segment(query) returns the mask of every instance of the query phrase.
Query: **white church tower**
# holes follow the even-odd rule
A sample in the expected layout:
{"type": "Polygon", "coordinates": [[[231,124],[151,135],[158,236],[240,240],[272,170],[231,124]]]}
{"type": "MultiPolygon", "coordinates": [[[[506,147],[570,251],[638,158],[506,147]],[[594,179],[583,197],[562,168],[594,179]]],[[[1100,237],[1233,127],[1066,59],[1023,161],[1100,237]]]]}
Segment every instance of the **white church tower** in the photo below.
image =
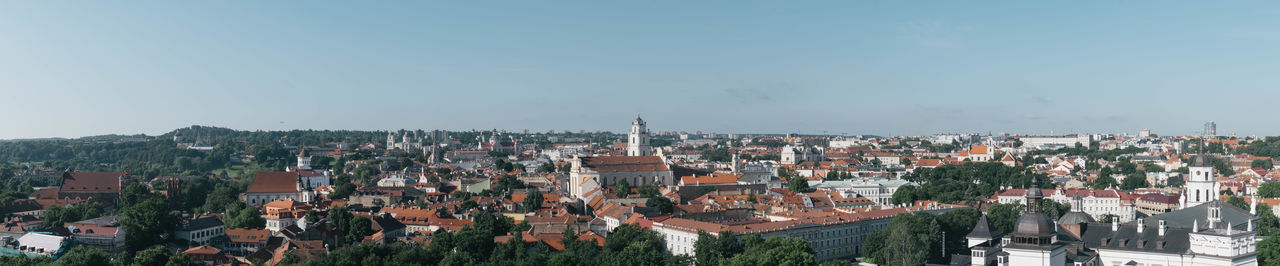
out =
{"type": "Polygon", "coordinates": [[[646,124],[638,115],[630,130],[629,135],[626,156],[652,156],[652,150],[649,143],[650,140],[649,133],[646,128],[646,124]]]}
{"type": "Polygon", "coordinates": [[[297,156],[297,169],[300,171],[311,170],[311,157],[306,148],[307,147],[300,147],[300,152],[297,156]]]}
{"type": "Polygon", "coordinates": [[[1181,196],[1181,207],[1184,208],[1192,207],[1218,199],[1218,188],[1217,183],[1213,177],[1214,166],[1210,161],[1207,155],[1202,153],[1196,155],[1190,165],[1188,166],[1189,174],[1186,179],[1184,191],[1181,196]]]}

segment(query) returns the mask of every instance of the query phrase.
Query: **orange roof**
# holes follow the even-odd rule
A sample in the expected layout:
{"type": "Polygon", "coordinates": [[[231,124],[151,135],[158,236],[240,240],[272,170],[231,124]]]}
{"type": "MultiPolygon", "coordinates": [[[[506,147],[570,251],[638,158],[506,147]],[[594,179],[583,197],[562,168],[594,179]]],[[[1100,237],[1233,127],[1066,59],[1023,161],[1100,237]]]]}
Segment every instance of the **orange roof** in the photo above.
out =
{"type": "Polygon", "coordinates": [[[681,185],[710,184],[732,184],[737,183],[738,180],[743,174],[720,173],[714,173],[713,175],[703,176],[687,176],[681,177],[681,185]]]}
{"type": "Polygon", "coordinates": [[[985,145],[972,145],[970,148],[970,154],[986,154],[990,151],[988,151],[988,147],[985,145]]]}
{"type": "Polygon", "coordinates": [[[235,228],[227,228],[225,233],[230,241],[235,242],[249,242],[247,243],[265,242],[270,235],[270,231],[263,229],[235,228]]]}
{"type": "Polygon", "coordinates": [[[193,254],[210,255],[215,255],[221,253],[220,249],[206,245],[201,245],[203,246],[194,247],[186,250],[181,253],[189,255],[193,254]]]}

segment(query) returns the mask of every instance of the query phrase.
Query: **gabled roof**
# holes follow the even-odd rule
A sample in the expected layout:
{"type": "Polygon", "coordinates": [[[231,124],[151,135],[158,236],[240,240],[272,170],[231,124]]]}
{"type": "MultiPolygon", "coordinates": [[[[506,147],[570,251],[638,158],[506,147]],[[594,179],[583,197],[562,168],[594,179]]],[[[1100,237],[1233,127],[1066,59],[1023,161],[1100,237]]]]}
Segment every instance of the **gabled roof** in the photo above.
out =
{"type": "Polygon", "coordinates": [[[249,187],[246,193],[289,193],[298,192],[297,187],[297,181],[299,177],[297,172],[258,172],[255,176],[253,183],[249,187]]]}
{"type": "Polygon", "coordinates": [[[584,166],[598,172],[631,172],[654,171],[670,171],[669,167],[664,163],[661,157],[657,156],[601,156],[599,157],[581,157],[584,166]]]}
{"type": "Polygon", "coordinates": [[[1001,233],[995,230],[994,226],[992,226],[986,215],[982,215],[980,219],[976,224],[972,231],[965,237],[970,238],[975,238],[994,239],[1000,237],[1001,233]]]}
{"type": "Polygon", "coordinates": [[[66,172],[63,176],[60,192],[106,192],[119,193],[121,190],[121,179],[128,174],[124,172],[66,172]]]}

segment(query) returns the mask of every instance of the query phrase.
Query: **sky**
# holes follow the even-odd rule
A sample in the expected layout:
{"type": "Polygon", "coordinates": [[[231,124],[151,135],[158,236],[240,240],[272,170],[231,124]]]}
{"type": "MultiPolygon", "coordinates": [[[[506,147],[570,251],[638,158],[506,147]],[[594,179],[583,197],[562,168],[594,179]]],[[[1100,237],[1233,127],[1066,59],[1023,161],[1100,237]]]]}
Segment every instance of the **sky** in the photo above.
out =
{"type": "Polygon", "coordinates": [[[1204,121],[1216,121],[1220,134],[1280,135],[1276,104],[1280,94],[1280,4],[1271,2],[1073,1],[1066,3],[987,1],[207,1],[7,1],[0,4],[0,139],[85,136],[105,134],[160,134],[195,124],[246,130],[328,129],[387,130],[391,129],[626,130],[636,115],[644,117],[651,130],[756,133],[915,135],[968,132],[1001,134],[1130,133],[1146,128],[1160,135],[1199,134],[1204,121]]]}

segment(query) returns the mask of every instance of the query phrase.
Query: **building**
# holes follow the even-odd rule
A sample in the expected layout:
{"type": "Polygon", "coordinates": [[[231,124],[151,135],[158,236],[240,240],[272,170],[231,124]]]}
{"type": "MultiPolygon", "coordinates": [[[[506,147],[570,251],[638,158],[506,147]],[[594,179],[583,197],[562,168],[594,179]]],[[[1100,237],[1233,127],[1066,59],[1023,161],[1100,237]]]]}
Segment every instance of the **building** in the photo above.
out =
{"type": "Polygon", "coordinates": [[[300,227],[305,227],[305,218],[309,210],[311,210],[311,206],[306,204],[289,199],[279,199],[263,205],[264,217],[266,221],[266,229],[274,233],[282,229],[291,225],[297,225],[300,227]]]}
{"type": "Polygon", "coordinates": [[[1022,141],[1024,147],[1028,147],[1042,149],[1053,149],[1067,147],[1073,147],[1077,144],[1087,147],[1091,146],[1090,136],[1086,134],[1080,134],[1078,135],[1054,136],[1026,136],[1018,137],[1018,139],[1022,141]]]}
{"type": "Polygon", "coordinates": [[[401,135],[398,141],[397,140],[395,131],[389,131],[387,136],[386,147],[387,150],[414,151],[421,149],[425,143],[424,139],[420,134],[420,130],[414,131],[400,130],[401,135]]]}
{"type": "Polygon", "coordinates": [[[1207,136],[1217,136],[1216,131],[1216,123],[1212,121],[1209,121],[1204,124],[1203,134],[1207,136]]]}
{"type": "Polygon", "coordinates": [[[289,199],[302,202],[310,202],[313,196],[312,192],[306,189],[299,172],[258,172],[253,182],[242,196],[242,201],[252,206],[257,206],[280,199],[289,199]]]}
{"type": "Polygon", "coordinates": [[[700,231],[718,236],[720,232],[731,232],[738,236],[757,234],[764,238],[781,237],[798,237],[809,243],[818,261],[825,261],[837,259],[852,259],[862,255],[863,243],[868,235],[887,226],[898,215],[925,212],[936,214],[942,213],[964,207],[957,205],[933,204],[930,205],[852,213],[829,211],[799,210],[767,215],[762,215],[746,209],[739,209],[715,212],[677,214],[667,219],[653,222],[652,229],[663,236],[669,251],[677,255],[695,256],[695,245],[700,231]]]}
{"type": "Polygon", "coordinates": [[[68,250],[71,242],[69,237],[60,236],[37,232],[30,232],[17,239],[16,249],[20,252],[30,256],[54,256],[59,255],[68,250]]]}
{"type": "Polygon", "coordinates": [[[646,128],[646,123],[638,115],[636,119],[633,123],[628,135],[628,141],[626,155],[629,156],[652,156],[652,149],[650,146],[650,133],[646,128]]]}
{"type": "Polygon", "coordinates": [[[1188,167],[1189,174],[1186,178],[1183,192],[1180,199],[1181,208],[1187,208],[1213,201],[1217,199],[1219,194],[1220,189],[1219,184],[1213,179],[1214,167],[1207,155],[1203,154],[1198,154],[1193,159],[1191,163],[1188,167]]]}
{"type": "Polygon", "coordinates": [[[812,147],[803,145],[797,146],[787,145],[782,148],[780,156],[780,163],[786,165],[794,165],[801,162],[810,161],[821,161],[825,160],[825,149],[818,147],[812,147]]]}
{"type": "Polygon", "coordinates": [[[226,242],[222,244],[223,250],[237,256],[246,256],[265,247],[272,233],[265,229],[230,228],[225,231],[226,237],[226,242]]]}
{"type": "MultiPolygon", "coordinates": [[[[1131,221],[1136,218],[1137,208],[1134,202],[1135,196],[1129,192],[1114,190],[1070,189],[1055,189],[1044,198],[1063,204],[1080,205],[1082,211],[1090,215],[1097,220],[1102,220],[1104,216],[1111,215],[1123,222],[1131,221]],[[1077,195],[1084,200],[1078,203],[1072,201],[1077,195]]],[[[1025,203],[1025,196],[1029,189],[1008,189],[997,194],[997,201],[1002,204],[1019,203],[1025,203]]]]}
{"type": "Polygon", "coordinates": [[[188,221],[184,221],[180,229],[175,232],[175,238],[182,240],[186,240],[192,246],[208,245],[214,239],[225,235],[225,225],[218,217],[210,215],[204,215],[188,221]]]}
{"type": "Polygon", "coordinates": [[[187,256],[196,261],[209,265],[225,265],[234,259],[219,249],[208,245],[203,245],[188,249],[182,252],[182,254],[187,256]]]}
{"type": "Polygon", "coordinates": [[[1137,209],[1137,211],[1148,216],[1156,215],[1166,213],[1180,208],[1179,200],[1180,196],[1179,194],[1157,193],[1149,193],[1138,198],[1135,202],[1137,209]]]}
{"type": "Polygon", "coordinates": [[[111,206],[118,204],[118,199],[123,187],[128,185],[129,176],[127,172],[63,172],[61,184],[58,189],[58,199],[69,200],[93,200],[101,202],[106,205],[111,206]]]}
{"type": "Polygon", "coordinates": [[[111,227],[95,225],[74,225],[67,228],[78,243],[89,247],[112,253],[125,250],[126,238],[125,231],[119,227],[111,227]]]}
{"type": "Polygon", "coordinates": [[[569,191],[571,195],[581,199],[587,191],[583,191],[582,186],[588,180],[592,180],[600,186],[612,186],[625,179],[630,186],[637,187],[649,184],[671,185],[675,184],[673,172],[660,156],[601,156],[599,157],[575,157],[571,162],[569,191]]]}
{"type": "Polygon", "coordinates": [[[1133,221],[1125,224],[1113,220],[1110,224],[1096,223],[1078,211],[1066,214],[1056,223],[1039,211],[1038,203],[1042,197],[1039,189],[1032,188],[1026,195],[1026,201],[1032,203],[1016,221],[1014,232],[1002,237],[993,230],[984,216],[968,237],[970,249],[969,255],[953,255],[951,265],[1068,265],[1091,266],[1114,265],[1257,265],[1257,239],[1253,227],[1256,216],[1218,200],[1193,207],[1133,221]]]}
{"type": "Polygon", "coordinates": [[[986,145],[971,145],[969,150],[966,154],[962,154],[966,160],[977,162],[983,162],[990,161],[994,160],[994,153],[991,148],[986,145]]]}
{"type": "Polygon", "coordinates": [[[810,181],[810,187],[820,190],[828,190],[838,192],[845,198],[849,198],[864,197],[883,207],[893,207],[892,198],[893,194],[902,186],[914,183],[901,179],[893,179],[875,178],[873,179],[841,180],[827,181],[810,181]]]}

